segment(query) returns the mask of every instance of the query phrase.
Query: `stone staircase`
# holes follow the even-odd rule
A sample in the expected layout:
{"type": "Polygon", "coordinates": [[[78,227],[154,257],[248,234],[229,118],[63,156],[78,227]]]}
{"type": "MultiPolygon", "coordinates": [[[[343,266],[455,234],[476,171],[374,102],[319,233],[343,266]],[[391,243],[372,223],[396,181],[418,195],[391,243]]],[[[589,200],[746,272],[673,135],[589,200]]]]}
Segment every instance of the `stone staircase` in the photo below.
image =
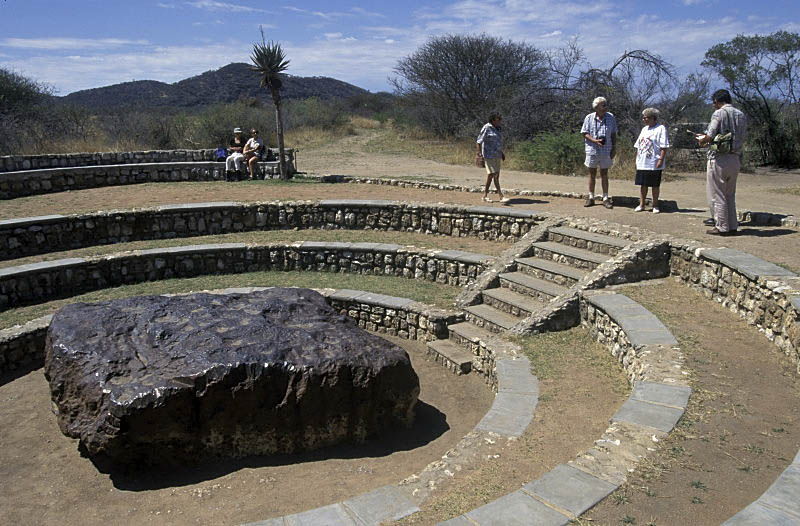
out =
{"type": "Polygon", "coordinates": [[[428,353],[458,374],[470,373],[482,342],[491,341],[508,332],[526,318],[542,316],[548,312],[548,305],[566,295],[571,294],[580,286],[578,282],[602,263],[612,258],[622,249],[629,245],[630,241],[568,227],[559,226],[548,228],[544,240],[532,243],[526,252],[529,256],[515,258],[509,271],[499,274],[498,285],[483,290],[480,295],[480,303],[464,307],[466,322],[448,326],[449,338],[428,343],[428,353]]]}

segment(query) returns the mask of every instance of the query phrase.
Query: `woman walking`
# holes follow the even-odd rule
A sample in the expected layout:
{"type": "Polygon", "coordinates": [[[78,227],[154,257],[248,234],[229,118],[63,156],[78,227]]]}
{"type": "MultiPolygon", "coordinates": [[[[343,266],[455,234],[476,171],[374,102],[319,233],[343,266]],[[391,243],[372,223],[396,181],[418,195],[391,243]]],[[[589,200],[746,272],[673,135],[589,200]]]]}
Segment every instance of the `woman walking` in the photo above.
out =
{"type": "Polygon", "coordinates": [[[489,116],[489,121],[482,128],[476,142],[478,160],[483,162],[487,172],[487,177],[483,197],[483,201],[492,202],[488,195],[492,181],[493,181],[501,203],[505,203],[509,200],[503,196],[499,181],[501,163],[505,158],[502,148],[502,140],[500,130],[500,125],[501,119],[500,115],[494,113],[489,116]]]}
{"type": "Polygon", "coordinates": [[[645,124],[641,131],[639,136],[634,145],[637,150],[635,184],[640,186],[640,202],[634,211],[639,212],[644,211],[648,188],[652,188],[653,207],[652,212],[656,214],[660,213],[659,205],[660,185],[665,162],[665,158],[669,143],[666,129],[663,125],[658,123],[659,110],[652,108],[646,108],[642,113],[642,119],[645,124]]]}

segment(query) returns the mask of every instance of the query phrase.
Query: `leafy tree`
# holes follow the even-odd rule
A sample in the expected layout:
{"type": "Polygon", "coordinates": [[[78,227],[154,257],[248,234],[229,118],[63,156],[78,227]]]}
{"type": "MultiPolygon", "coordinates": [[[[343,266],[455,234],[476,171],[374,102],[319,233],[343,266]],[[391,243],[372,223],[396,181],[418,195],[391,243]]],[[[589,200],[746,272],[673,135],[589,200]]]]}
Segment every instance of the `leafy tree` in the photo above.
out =
{"type": "Polygon", "coordinates": [[[271,41],[267,44],[264,38],[263,27],[261,33],[262,38],[261,43],[254,44],[251,56],[252,65],[251,69],[257,72],[261,78],[259,86],[269,88],[275,107],[276,113],[276,129],[279,151],[279,158],[281,179],[288,179],[284,150],[284,141],[283,120],[281,110],[281,98],[280,91],[282,84],[281,74],[288,69],[288,62],[280,44],[271,41]]]}
{"type": "Polygon", "coordinates": [[[400,60],[395,70],[397,76],[390,80],[399,94],[417,110],[420,119],[435,132],[441,135],[457,135],[466,130],[472,133],[476,127],[485,122],[490,112],[508,113],[514,105],[514,101],[535,91],[542,86],[547,75],[545,55],[534,47],[482,34],[478,35],[448,35],[433,37],[413,54],[400,60]]]}
{"type": "Polygon", "coordinates": [[[723,78],[732,94],[750,118],[750,128],[756,142],[760,148],[762,162],[790,167],[800,165],[800,156],[797,145],[800,138],[800,34],[779,31],[770,35],[738,36],[728,42],[715,45],[707,51],[702,65],[717,73],[723,78]]]}

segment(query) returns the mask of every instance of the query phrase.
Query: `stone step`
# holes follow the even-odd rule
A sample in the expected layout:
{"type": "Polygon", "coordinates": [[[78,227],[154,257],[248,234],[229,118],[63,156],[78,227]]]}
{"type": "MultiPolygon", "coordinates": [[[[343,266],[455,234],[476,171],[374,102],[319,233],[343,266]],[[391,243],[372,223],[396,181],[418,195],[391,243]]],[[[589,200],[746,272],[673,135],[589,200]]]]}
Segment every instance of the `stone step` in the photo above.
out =
{"type": "Polygon", "coordinates": [[[470,306],[465,308],[466,320],[491,332],[498,333],[506,331],[510,329],[518,323],[520,319],[499,310],[491,306],[483,304],[470,306]]]}
{"type": "Polygon", "coordinates": [[[518,258],[514,261],[517,263],[517,270],[531,275],[538,278],[555,283],[562,286],[569,287],[573,285],[587,274],[587,270],[579,269],[550,260],[535,258],[518,258]]]}
{"type": "Polygon", "coordinates": [[[610,257],[607,255],[601,254],[584,249],[572,247],[551,241],[533,243],[534,256],[538,258],[550,260],[577,268],[590,271],[594,269],[610,257]]]}
{"type": "Polygon", "coordinates": [[[485,343],[490,343],[498,338],[495,334],[477,326],[469,322],[463,322],[447,326],[451,340],[466,347],[469,343],[481,341],[485,343]]]}
{"type": "Polygon", "coordinates": [[[623,248],[629,245],[629,241],[615,237],[589,232],[583,230],[567,227],[553,227],[548,230],[548,239],[551,241],[595,252],[612,256],[617,254],[623,248]]]}
{"type": "Polygon", "coordinates": [[[512,272],[510,273],[504,273],[499,275],[501,286],[510,289],[515,292],[528,295],[538,299],[544,302],[548,302],[561,295],[567,293],[568,288],[562,286],[549,281],[544,280],[523,272],[512,272]]]}
{"type": "Polygon", "coordinates": [[[436,362],[441,364],[454,373],[459,375],[471,372],[472,358],[472,354],[464,347],[452,340],[435,340],[427,344],[427,352],[428,356],[433,358],[436,362]]]}
{"type": "Polygon", "coordinates": [[[519,318],[523,318],[528,316],[542,307],[546,303],[526,294],[522,294],[505,287],[482,290],[483,303],[519,318]]]}

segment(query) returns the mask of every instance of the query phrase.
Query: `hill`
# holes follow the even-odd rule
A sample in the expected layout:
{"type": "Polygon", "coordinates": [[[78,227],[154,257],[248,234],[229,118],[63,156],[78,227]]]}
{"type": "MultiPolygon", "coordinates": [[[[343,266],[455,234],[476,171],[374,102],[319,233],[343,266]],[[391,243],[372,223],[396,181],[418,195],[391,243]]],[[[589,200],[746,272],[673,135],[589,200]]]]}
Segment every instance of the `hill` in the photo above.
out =
{"type": "MultiPolygon", "coordinates": [[[[179,109],[189,109],[213,104],[234,102],[241,99],[254,98],[266,102],[272,102],[268,90],[259,87],[259,76],[244,63],[232,63],[217,70],[212,70],[171,84],[148,80],[127,82],[104,87],[78,91],[59,98],[63,102],[82,106],[95,110],[131,106],[146,108],[168,107],[179,109]]],[[[345,97],[368,93],[368,91],[348,83],[327,77],[301,77],[285,75],[281,93],[283,98],[290,99],[345,97]]]]}

